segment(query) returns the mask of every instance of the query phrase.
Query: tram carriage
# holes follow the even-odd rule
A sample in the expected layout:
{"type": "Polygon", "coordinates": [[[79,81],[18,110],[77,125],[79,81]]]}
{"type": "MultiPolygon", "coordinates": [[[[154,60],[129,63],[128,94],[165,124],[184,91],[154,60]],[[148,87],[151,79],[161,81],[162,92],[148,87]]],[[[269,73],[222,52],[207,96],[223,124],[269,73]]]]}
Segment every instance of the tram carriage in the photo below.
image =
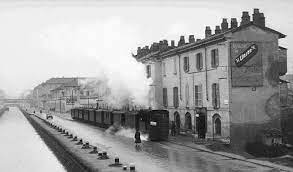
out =
{"type": "Polygon", "coordinates": [[[150,134],[150,140],[156,141],[163,140],[167,140],[169,131],[169,118],[168,111],[164,110],[144,110],[134,111],[112,110],[100,109],[78,108],[73,108],[71,112],[72,119],[78,120],[80,121],[89,123],[103,128],[107,128],[113,125],[128,128],[139,129],[141,132],[150,134]]]}

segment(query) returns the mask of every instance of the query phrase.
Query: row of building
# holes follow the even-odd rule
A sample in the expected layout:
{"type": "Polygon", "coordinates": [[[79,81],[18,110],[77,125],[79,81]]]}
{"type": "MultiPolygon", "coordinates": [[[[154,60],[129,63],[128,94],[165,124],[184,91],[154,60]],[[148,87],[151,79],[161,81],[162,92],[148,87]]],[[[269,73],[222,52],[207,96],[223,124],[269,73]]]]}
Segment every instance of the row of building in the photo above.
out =
{"type": "Polygon", "coordinates": [[[152,78],[150,97],[153,97],[149,103],[152,108],[169,110],[170,120],[175,122],[178,131],[198,133],[199,137],[204,138],[208,137],[216,139],[228,139],[232,143],[243,145],[248,142],[253,142],[263,138],[264,133],[273,129],[281,131],[281,114],[283,107],[288,107],[287,97],[287,82],[279,78],[287,73],[287,49],[279,45],[279,40],[287,36],[266,26],[265,15],[255,8],[251,18],[249,12],[243,11],[239,25],[236,18],[232,18],[229,26],[228,21],[225,17],[222,21],[221,26],[216,26],[213,34],[210,26],[206,26],[204,39],[195,39],[194,35],[190,35],[187,42],[182,35],[176,47],[174,39],[170,45],[167,40],[162,40],[154,43],[150,46],[138,47],[137,52],[133,57],[146,66],[147,77],[152,78]]]}
{"type": "Polygon", "coordinates": [[[96,105],[98,98],[93,92],[93,89],[85,87],[81,84],[90,78],[77,77],[69,78],[61,77],[59,78],[51,78],[35,87],[32,93],[33,105],[41,109],[56,111],[62,113],[70,111],[71,108],[78,107],[96,107],[96,105]]]}

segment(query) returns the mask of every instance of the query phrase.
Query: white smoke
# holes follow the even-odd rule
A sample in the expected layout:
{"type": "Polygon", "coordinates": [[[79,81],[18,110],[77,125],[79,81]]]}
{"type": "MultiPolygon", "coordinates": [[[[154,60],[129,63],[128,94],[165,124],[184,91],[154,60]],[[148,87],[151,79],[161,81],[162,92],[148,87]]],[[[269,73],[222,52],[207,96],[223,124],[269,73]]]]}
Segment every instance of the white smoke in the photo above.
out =
{"type": "MultiPolygon", "coordinates": [[[[136,130],[132,128],[125,128],[121,126],[117,126],[113,125],[115,126],[110,126],[105,132],[109,134],[112,134],[118,136],[123,136],[128,138],[132,138],[134,139],[135,134],[136,130]]],[[[140,136],[141,140],[146,141],[148,140],[148,134],[142,134],[142,132],[140,136]]]]}
{"type": "MultiPolygon", "coordinates": [[[[145,66],[142,64],[137,62],[131,55],[131,49],[137,47],[137,42],[140,41],[139,36],[136,32],[135,27],[128,24],[123,24],[119,18],[114,18],[104,21],[98,21],[89,23],[81,22],[74,24],[61,24],[57,26],[53,26],[46,29],[41,35],[43,43],[43,47],[59,56],[66,57],[71,60],[79,60],[81,65],[87,65],[83,59],[89,59],[95,62],[96,68],[96,73],[92,74],[95,78],[84,83],[84,85],[93,87],[95,86],[104,87],[107,91],[96,88],[96,93],[103,95],[106,101],[113,106],[117,107],[121,107],[126,101],[130,101],[134,104],[145,106],[148,104],[148,94],[151,81],[146,78],[145,66]]],[[[80,71],[80,73],[85,73],[84,71],[80,71]]]]}

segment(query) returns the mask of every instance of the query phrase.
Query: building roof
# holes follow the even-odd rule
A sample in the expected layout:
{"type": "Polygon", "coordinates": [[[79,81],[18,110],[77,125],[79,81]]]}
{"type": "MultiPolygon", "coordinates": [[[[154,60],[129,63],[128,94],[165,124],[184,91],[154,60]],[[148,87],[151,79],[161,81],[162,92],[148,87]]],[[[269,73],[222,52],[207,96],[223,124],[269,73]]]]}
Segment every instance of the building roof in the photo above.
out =
{"type": "MultiPolygon", "coordinates": [[[[184,45],[175,47],[175,48],[170,49],[170,46],[169,49],[166,51],[164,51],[152,52],[144,56],[140,57],[137,55],[133,55],[133,57],[140,61],[148,59],[151,57],[160,56],[160,57],[164,57],[173,55],[177,53],[182,53],[188,51],[192,50],[190,49],[195,49],[200,48],[207,45],[208,44],[213,44],[217,42],[224,41],[226,40],[225,35],[225,34],[238,32],[248,27],[253,26],[254,26],[266,31],[271,32],[278,35],[280,39],[281,38],[285,38],[287,36],[275,30],[270,28],[257,25],[252,22],[249,22],[249,23],[241,25],[235,28],[231,28],[226,31],[222,32],[218,34],[214,34],[204,39],[197,41],[193,43],[187,43],[184,45]]],[[[282,48],[284,47],[279,47],[282,48]]]]}
{"type": "Polygon", "coordinates": [[[67,78],[61,77],[63,78],[51,78],[45,82],[47,83],[45,84],[64,84],[72,81],[77,78],[67,78]]]}

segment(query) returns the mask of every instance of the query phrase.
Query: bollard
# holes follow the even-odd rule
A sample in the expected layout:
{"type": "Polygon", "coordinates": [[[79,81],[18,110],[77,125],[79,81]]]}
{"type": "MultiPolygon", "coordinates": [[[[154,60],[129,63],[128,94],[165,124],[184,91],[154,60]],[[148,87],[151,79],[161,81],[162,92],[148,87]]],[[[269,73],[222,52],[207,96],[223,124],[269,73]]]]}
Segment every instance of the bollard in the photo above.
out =
{"type": "Polygon", "coordinates": [[[130,163],[130,171],[135,171],[135,167],[134,163],[130,163]]]}
{"type": "Polygon", "coordinates": [[[71,133],[68,138],[73,138],[73,135],[71,133]]]}
{"type": "Polygon", "coordinates": [[[78,139],[76,135],[73,139],[73,141],[77,141],[78,139]]]}
{"type": "Polygon", "coordinates": [[[115,156],[114,160],[114,164],[110,164],[109,166],[114,167],[121,167],[122,165],[119,161],[119,157],[117,156],[115,156]]]}
{"type": "Polygon", "coordinates": [[[65,129],[63,129],[62,132],[62,134],[65,134],[65,129]]]}
{"type": "Polygon", "coordinates": [[[98,152],[98,156],[100,156],[100,157],[104,154],[101,152],[102,151],[98,152]]]}
{"type": "Polygon", "coordinates": [[[77,144],[78,145],[79,145],[83,144],[83,140],[81,138],[77,144]]]}
{"type": "Polygon", "coordinates": [[[127,170],[127,166],[125,166],[127,165],[123,166],[123,170],[127,170]]]}
{"type": "Polygon", "coordinates": [[[121,164],[119,162],[119,158],[117,157],[116,156],[114,160],[115,164],[121,164]]]}
{"type": "Polygon", "coordinates": [[[65,136],[68,136],[69,135],[68,131],[66,131],[65,136]]]}
{"type": "Polygon", "coordinates": [[[92,151],[88,153],[92,154],[97,153],[98,153],[97,148],[98,147],[94,146],[92,151]]]}
{"type": "Polygon", "coordinates": [[[103,151],[102,154],[102,156],[107,156],[107,152],[105,151],[103,151]]]}
{"type": "Polygon", "coordinates": [[[89,149],[90,147],[89,146],[89,142],[86,142],[82,147],[82,149],[89,149]]]}
{"type": "Polygon", "coordinates": [[[99,158],[98,159],[102,160],[109,159],[108,155],[107,157],[107,152],[106,151],[102,151],[102,153],[99,152],[98,154],[99,158]]]}

